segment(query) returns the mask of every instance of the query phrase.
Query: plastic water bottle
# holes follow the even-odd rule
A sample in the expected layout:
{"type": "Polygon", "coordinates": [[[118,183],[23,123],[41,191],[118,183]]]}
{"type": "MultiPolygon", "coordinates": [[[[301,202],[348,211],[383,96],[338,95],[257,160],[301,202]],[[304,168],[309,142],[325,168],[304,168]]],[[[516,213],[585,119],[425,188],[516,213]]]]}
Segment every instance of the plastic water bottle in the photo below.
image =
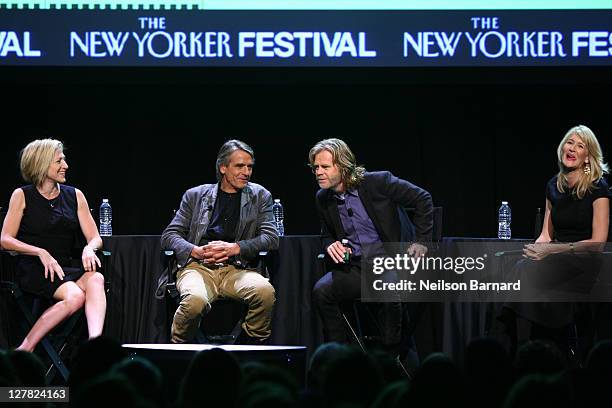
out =
{"type": "Polygon", "coordinates": [[[509,206],[507,201],[502,201],[502,205],[499,209],[498,216],[498,239],[511,239],[511,210],[509,206]]]}
{"type": "Polygon", "coordinates": [[[284,212],[283,207],[279,199],[274,199],[273,210],[273,214],[275,223],[277,230],[279,236],[284,236],[284,212]]]}
{"type": "Polygon", "coordinates": [[[112,236],[112,209],[109,203],[109,199],[104,198],[100,207],[99,217],[99,228],[100,236],[112,236]]]}

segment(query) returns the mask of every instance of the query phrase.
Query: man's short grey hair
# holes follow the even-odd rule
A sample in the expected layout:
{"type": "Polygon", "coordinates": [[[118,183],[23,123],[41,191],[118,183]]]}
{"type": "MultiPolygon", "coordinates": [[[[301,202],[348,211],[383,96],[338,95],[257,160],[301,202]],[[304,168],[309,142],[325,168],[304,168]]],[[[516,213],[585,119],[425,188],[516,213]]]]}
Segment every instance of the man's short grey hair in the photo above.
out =
{"type": "Polygon", "coordinates": [[[237,150],[242,150],[249,154],[253,160],[255,160],[254,153],[253,149],[247,144],[239,140],[233,139],[225,142],[221,147],[218,153],[216,161],[216,173],[217,181],[221,181],[223,177],[219,169],[221,165],[227,166],[229,163],[229,158],[232,153],[237,150]]]}

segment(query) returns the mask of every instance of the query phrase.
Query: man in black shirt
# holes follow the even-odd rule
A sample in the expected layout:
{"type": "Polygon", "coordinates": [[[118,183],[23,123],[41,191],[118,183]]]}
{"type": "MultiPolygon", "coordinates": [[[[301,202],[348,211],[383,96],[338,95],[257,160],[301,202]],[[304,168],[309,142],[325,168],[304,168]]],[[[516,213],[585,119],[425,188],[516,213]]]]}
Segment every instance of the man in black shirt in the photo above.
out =
{"type": "Polygon", "coordinates": [[[258,252],[278,248],[278,236],[273,220],[272,209],[273,201],[270,192],[261,186],[249,181],[254,163],[254,152],[248,145],[238,140],[229,140],[221,147],[216,160],[217,184],[205,184],[189,189],[183,196],[180,207],[172,221],[162,234],[162,247],[175,250],[179,267],[177,274],[177,288],[181,296],[180,304],[175,314],[172,326],[172,342],[179,343],[190,341],[194,336],[202,315],[210,310],[212,302],[219,296],[238,299],[248,304],[248,312],[243,327],[243,339],[248,343],[262,343],[271,335],[270,325],[275,296],[274,289],[267,279],[255,270],[258,252]]]}

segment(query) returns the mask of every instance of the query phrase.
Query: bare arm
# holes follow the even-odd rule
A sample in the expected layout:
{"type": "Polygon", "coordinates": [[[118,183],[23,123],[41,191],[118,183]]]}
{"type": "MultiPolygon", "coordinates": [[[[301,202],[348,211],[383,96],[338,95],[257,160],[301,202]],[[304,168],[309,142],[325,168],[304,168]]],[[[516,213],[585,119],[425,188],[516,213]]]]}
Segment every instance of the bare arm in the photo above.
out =
{"type": "Polygon", "coordinates": [[[64,274],[63,270],[57,261],[51,256],[47,250],[26,243],[16,239],[25,208],[25,196],[22,189],[18,187],[12,194],[0,237],[0,244],[2,248],[11,251],[15,251],[22,254],[36,256],[39,258],[44,267],[45,279],[49,276],[53,283],[54,277],[56,275],[63,280],[64,274]]]}
{"type": "Polygon", "coordinates": [[[97,227],[89,209],[88,203],[83,193],[78,189],[76,189],[77,205],[77,214],[81,230],[88,244],[84,248],[82,254],[82,260],[83,266],[86,271],[95,271],[97,266],[101,266],[100,259],[96,256],[95,251],[102,248],[103,244],[102,240],[98,232],[97,227]]]}
{"type": "Polygon", "coordinates": [[[540,236],[536,239],[535,243],[547,243],[551,242],[554,235],[554,227],[552,223],[551,214],[551,204],[550,200],[546,199],[545,207],[545,211],[543,225],[542,230],[540,236]]]}
{"type": "MultiPolygon", "coordinates": [[[[552,229],[552,224],[545,215],[545,221],[542,233],[535,244],[525,246],[524,252],[525,256],[536,260],[540,260],[551,254],[559,253],[590,252],[601,252],[605,246],[607,240],[609,224],[609,198],[605,197],[601,197],[593,201],[593,209],[592,232],[591,238],[574,243],[544,244],[549,241],[540,240],[545,232],[545,228],[549,223],[552,229]]],[[[547,199],[547,211],[548,217],[550,219],[548,205],[549,203],[547,199]]]]}
{"type": "Polygon", "coordinates": [[[609,224],[610,212],[609,214],[610,207],[609,198],[605,197],[597,198],[593,203],[593,211],[592,234],[591,239],[584,242],[605,243],[608,239],[609,224]]]}
{"type": "Polygon", "coordinates": [[[41,249],[23,242],[16,238],[18,232],[25,208],[25,196],[22,189],[18,188],[12,194],[10,200],[8,209],[1,232],[1,245],[3,249],[17,252],[28,255],[38,256],[41,249]]]}

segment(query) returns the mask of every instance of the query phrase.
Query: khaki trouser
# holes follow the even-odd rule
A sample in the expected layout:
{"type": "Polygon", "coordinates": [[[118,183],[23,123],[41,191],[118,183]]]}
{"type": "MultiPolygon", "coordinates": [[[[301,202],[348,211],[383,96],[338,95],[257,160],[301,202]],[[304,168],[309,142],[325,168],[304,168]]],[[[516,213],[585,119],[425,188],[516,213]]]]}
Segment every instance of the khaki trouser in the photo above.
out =
{"type": "Polygon", "coordinates": [[[272,311],[275,300],[275,290],[268,280],[255,271],[239,269],[232,265],[213,267],[193,261],[178,271],[176,285],[181,297],[180,303],[175,313],[172,326],[172,343],[183,343],[193,339],[203,314],[211,310],[211,305],[217,297],[223,297],[240,300],[247,304],[248,310],[242,329],[251,337],[263,340],[270,336],[272,311]]]}

